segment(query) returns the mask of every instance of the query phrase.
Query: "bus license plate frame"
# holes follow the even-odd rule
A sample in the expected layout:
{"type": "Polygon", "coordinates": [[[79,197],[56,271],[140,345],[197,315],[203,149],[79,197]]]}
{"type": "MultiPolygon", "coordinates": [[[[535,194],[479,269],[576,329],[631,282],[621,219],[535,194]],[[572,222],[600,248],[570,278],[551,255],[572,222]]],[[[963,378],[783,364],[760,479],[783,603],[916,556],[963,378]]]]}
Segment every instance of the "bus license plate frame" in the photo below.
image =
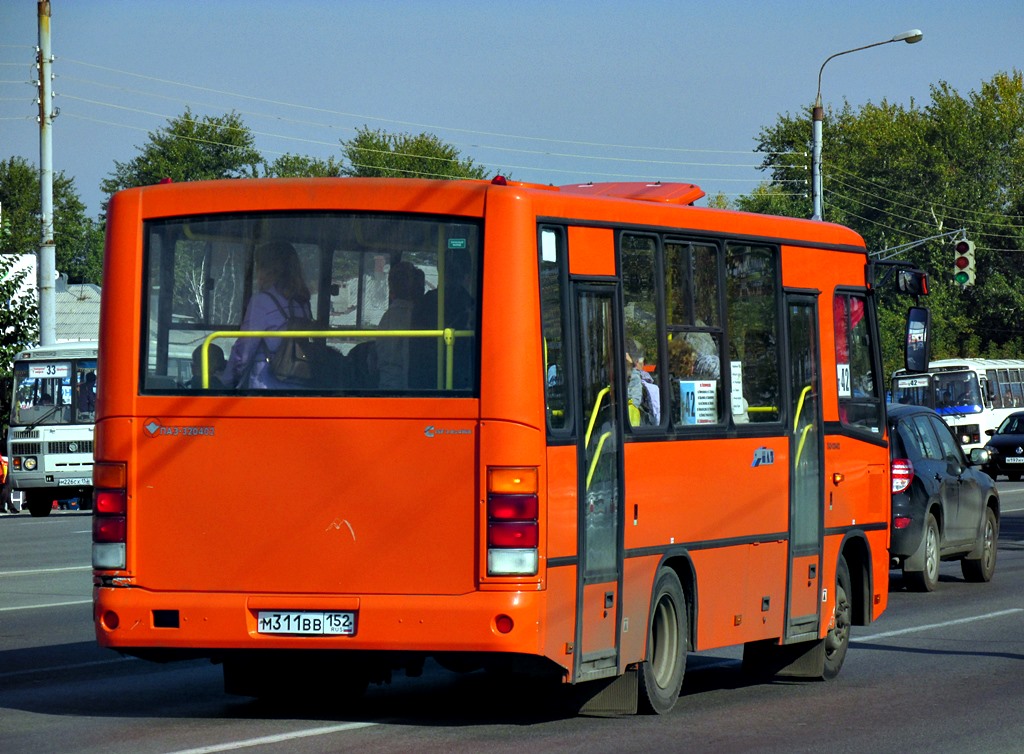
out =
{"type": "Polygon", "coordinates": [[[356,635],[357,617],[358,613],[354,611],[280,611],[262,610],[257,613],[257,633],[264,635],[350,636],[356,635]]]}

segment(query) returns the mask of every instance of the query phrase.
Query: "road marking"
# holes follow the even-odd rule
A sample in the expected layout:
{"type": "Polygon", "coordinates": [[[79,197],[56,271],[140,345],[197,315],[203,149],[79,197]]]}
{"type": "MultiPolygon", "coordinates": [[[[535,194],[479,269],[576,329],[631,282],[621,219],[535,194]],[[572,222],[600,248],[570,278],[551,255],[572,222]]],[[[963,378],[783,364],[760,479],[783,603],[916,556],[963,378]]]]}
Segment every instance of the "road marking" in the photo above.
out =
{"type": "Polygon", "coordinates": [[[359,722],[297,731],[288,733],[249,739],[209,746],[177,751],[171,754],[207,754],[278,743],[309,737],[325,735],[379,725],[379,723],[369,722],[359,722]]]}
{"type": "Polygon", "coordinates": [[[86,570],[92,571],[92,566],[76,566],[74,567],[65,567],[41,569],[35,569],[16,571],[0,571],[0,577],[9,576],[20,576],[64,572],[86,570]]]}
{"type": "Polygon", "coordinates": [[[31,668],[30,669],[0,673],[0,679],[5,679],[20,676],[42,673],[46,673],[59,672],[97,666],[134,661],[138,658],[130,657],[122,657],[111,660],[100,660],[60,666],[31,668]]]}
{"type": "Polygon", "coordinates": [[[70,606],[86,604],[92,604],[94,600],[88,599],[90,600],[82,600],[66,602],[41,604],[39,605],[30,605],[14,607],[4,607],[0,608],[0,612],[8,612],[22,610],[70,606]]]}
{"type": "Polygon", "coordinates": [[[1024,612],[1024,608],[1017,608],[990,613],[983,615],[926,625],[912,627],[910,628],[878,633],[862,637],[851,637],[851,643],[869,642],[884,638],[902,635],[967,623],[996,618],[1018,613],[1024,612]]]}

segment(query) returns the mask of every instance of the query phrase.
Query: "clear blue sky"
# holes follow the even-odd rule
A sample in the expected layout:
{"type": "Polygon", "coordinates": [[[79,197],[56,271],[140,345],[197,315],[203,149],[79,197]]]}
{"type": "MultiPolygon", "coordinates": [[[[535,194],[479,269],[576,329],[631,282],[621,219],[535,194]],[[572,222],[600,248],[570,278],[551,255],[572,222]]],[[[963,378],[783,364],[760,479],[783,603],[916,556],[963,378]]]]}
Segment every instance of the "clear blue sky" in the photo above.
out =
{"type": "MultiPolygon", "coordinates": [[[[431,131],[491,171],[556,185],[593,180],[677,180],[698,183],[709,193],[748,194],[762,178],[752,151],[759,131],[785,113],[797,114],[813,104],[821,62],[833,53],[887,39],[913,27],[925,33],[917,45],[896,43],[839,57],[825,67],[821,93],[827,106],[882,101],[928,104],[931,86],[945,80],[965,97],[998,72],[1024,68],[1024,4],[1021,0],[749,1],[636,0],[576,2],[426,0],[220,0],[188,3],[168,0],[52,0],[55,105],[61,109],[53,130],[54,167],[71,178],[94,216],[103,197],[98,184],[114,170],[114,161],[129,162],[154,131],[189,107],[197,114],[240,113],[268,161],[284,153],[341,157],[338,143],[363,125],[397,132],[431,131]]],[[[38,35],[35,0],[1,0],[0,9],[0,158],[19,155],[39,163],[33,61],[38,35]]]]}

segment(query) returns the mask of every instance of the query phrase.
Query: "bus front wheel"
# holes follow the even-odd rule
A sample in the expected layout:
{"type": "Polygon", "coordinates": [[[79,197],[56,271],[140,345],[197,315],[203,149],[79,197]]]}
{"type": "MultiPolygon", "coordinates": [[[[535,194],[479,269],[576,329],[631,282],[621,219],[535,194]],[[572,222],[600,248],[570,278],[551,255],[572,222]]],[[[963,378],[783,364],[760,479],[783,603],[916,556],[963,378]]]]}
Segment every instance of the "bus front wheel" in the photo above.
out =
{"type": "Polygon", "coordinates": [[[835,678],[842,668],[849,645],[852,621],[851,580],[845,558],[840,556],[837,566],[834,611],[824,642],[824,665],[822,679],[829,680],[835,678]]]}
{"type": "Polygon", "coordinates": [[[640,711],[650,714],[666,714],[672,709],[678,699],[684,677],[687,651],[687,615],[686,604],[679,578],[672,569],[663,566],[658,574],[653,592],[652,609],[650,618],[646,660],[639,669],[638,707],[640,711]]]}
{"type": "Polygon", "coordinates": [[[53,506],[53,501],[51,495],[44,490],[40,491],[27,490],[24,492],[25,500],[24,507],[28,509],[32,517],[44,517],[49,515],[53,506]]]}

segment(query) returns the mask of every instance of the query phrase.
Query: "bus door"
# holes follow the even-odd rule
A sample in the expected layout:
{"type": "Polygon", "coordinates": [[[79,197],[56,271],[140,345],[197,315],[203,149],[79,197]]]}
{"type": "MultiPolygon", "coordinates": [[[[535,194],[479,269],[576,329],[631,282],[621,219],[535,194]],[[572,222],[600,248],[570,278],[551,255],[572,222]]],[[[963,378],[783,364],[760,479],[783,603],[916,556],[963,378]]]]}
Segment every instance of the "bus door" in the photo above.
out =
{"type": "Polygon", "coordinates": [[[823,431],[820,402],[820,379],[816,298],[808,295],[787,294],[788,364],[791,409],[789,413],[791,476],[790,487],[789,564],[785,640],[792,641],[817,637],[820,609],[823,511],[822,506],[822,453],[823,431]]]}
{"type": "Polygon", "coordinates": [[[575,640],[575,680],[580,681],[618,675],[618,629],[620,612],[621,557],[622,439],[619,392],[621,388],[624,359],[616,358],[614,315],[615,287],[578,285],[575,292],[578,386],[575,391],[578,443],[578,505],[579,559],[575,640]]]}

